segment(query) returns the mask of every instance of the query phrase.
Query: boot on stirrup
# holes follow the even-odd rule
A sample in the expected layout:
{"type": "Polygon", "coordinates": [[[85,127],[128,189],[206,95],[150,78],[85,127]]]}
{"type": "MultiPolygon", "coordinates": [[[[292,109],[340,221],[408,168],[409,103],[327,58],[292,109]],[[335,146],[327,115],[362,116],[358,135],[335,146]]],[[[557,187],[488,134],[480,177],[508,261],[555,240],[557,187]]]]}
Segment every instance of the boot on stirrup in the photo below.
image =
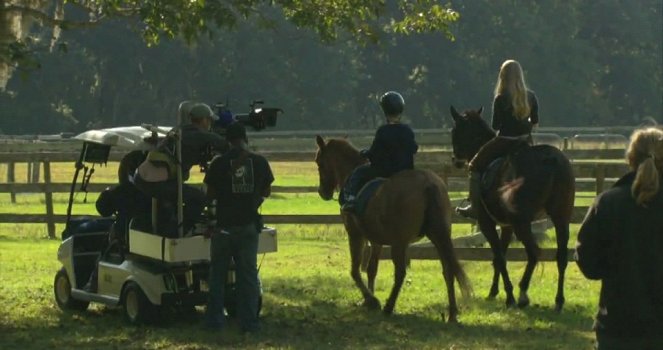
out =
{"type": "Polygon", "coordinates": [[[356,200],[355,196],[351,195],[347,195],[345,201],[346,202],[342,205],[341,210],[345,212],[356,213],[356,200]]]}
{"type": "Polygon", "coordinates": [[[474,219],[478,219],[478,214],[476,208],[481,205],[480,184],[480,173],[473,171],[470,175],[470,179],[469,196],[470,204],[464,207],[457,207],[456,212],[460,215],[464,217],[474,219]]]}

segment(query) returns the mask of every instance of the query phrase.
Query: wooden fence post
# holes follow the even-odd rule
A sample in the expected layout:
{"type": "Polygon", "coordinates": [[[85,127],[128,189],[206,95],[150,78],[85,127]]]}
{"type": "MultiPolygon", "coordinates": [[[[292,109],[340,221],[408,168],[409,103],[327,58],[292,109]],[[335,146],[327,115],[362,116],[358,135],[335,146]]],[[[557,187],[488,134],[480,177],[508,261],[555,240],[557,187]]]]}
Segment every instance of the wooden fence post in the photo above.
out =
{"type": "Polygon", "coordinates": [[[40,175],[40,166],[39,162],[34,162],[32,166],[32,173],[30,174],[31,178],[31,183],[39,183],[40,175]]]}
{"type": "Polygon", "coordinates": [[[49,238],[54,239],[56,238],[55,233],[55,224],[53,204],[53,196],[51,186],[51,174],[50,161],[46,158],[43,163],[44,165],[44,181],[45,179],[44,188],[46,209],[47,219],[47,226],[49,238]]]}
{"type": "Polygon", "coordinates": [[[449,175],[451,171],[451,164],[447,163],[444,163],[443,169],[442,178],[444,182],[447,187],[448,190],[449,188],[449,175]]]}
{"type": "Polygon", "coordinates": [[[605,181],[605,168],[603,164],[597,164],[596,169],[595,167],[596,175],[596,193],[597,195],[603,192],[605,181]]]}
{"type": "Polygon", "coordinates": [[[33,162],[27,162],[26,167],[26,183],[31,183],[32,175],[32,170],[33,162]]]}
{"type": "MultiPolygon", "coordinates": [[[[14,162],[10,162],[9,164],[8,162],[7,173],[7,183],[11,184],[15,183],[15,164],[14,162]]],[[[12,191],[10,194],[11,199],[11,203],[16,203],[16,193],[12,191]]]]}

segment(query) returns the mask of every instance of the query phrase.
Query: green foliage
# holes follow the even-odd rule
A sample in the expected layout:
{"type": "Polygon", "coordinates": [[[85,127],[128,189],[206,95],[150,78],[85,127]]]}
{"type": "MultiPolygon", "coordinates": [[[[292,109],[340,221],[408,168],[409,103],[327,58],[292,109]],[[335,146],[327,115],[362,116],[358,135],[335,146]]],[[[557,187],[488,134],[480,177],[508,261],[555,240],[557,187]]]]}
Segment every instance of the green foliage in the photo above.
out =
{"type": "Polygon", "coordinates": [[[177,104],[184,99],[198,99],[209,103],[229,101],[233,113],[247,112],[249,100],[259,98],[286,111],[278,126],[279,130],[373,128],[383,120],[375,98],[388,89],[400,90],[406,98],[406,120],[418,128],[449,126],[448,109],[450,103],[461,109],[485,106],[484,116],[488,119],[498,67],[505,59],[514,58],[523,64],[528,84],[539,96],[541,126],[640,124],[646,116],[662,122],[663,66],[660,2],[640,0],[632,4],[614,1],[599,4],[588,0],[562,1],[455,1],[443,6],[437,1],[318,1],[215,1],[103,2],[107,16],[97,27],[63,32],[60,42],[66,42],[68,52],[40,53],[41,69],[22,82],[16,75],[0,98],[3,110],[0,129],[7,133],[42,133],[83,130],[90,127],[147,123],[172,124],[177,104]],[[144,5],[144,14],[130,11],[135,4],[144,5]],[[147,48],[141,35],[154,45],[147,48]]]}

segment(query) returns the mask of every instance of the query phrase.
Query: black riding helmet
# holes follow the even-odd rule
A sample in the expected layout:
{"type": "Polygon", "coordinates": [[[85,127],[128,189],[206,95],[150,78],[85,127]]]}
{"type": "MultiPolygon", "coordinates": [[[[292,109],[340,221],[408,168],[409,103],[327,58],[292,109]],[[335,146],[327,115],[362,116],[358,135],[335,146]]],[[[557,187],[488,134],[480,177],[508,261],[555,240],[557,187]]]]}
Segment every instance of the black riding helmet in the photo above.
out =
{"type": "Polygon", "coordinates": [[[393,91],[387,91],[380,99],[380,105],[385,115],[399,115],[403,113],[404,109],[405,103],[404,99],[400,93],[393,91]]]}

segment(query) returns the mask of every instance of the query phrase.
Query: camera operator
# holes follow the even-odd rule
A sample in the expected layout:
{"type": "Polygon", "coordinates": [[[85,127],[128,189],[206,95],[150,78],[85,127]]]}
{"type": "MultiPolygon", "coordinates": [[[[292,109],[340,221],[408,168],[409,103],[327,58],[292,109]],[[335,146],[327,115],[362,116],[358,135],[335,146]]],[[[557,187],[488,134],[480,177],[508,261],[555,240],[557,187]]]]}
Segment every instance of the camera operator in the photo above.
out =
{"type": "Polygon", "coordinates": [[[274,178],[268,162],[264,157],[249,151],[245,127],[239,122],[234,122],[227,127],[226,136],[231,145],[231,149],[223,155],[213,160],[206,174],[204,182],[208,185],[208,199],[217,201],[216,213],[217,224],[211,235],[209,287],[209,301],[206,314],[206,327],[220,329],[224,323],[224,293],[226,278],[231,260],[234,259],[237,281],[237,308],[241,329],[245,332],[255,332],[259,331],[258,304],[260,293],[257,266],[258,236],[262,228],[262,222],[258,210],[265,197],[269,196],[274,178]]]}
{"type": "MultiPolygon", "coordinates": [[[[190,170],[194,165],[206,163],[209,149],[221,154],[228,148],[227,144],[221,136],[209,131],[213,121],[217,118],[208,105],[201,103],[191,103],[187,101],[180,104],[180,113],[188,116],[188,120],[183,120],[181,127],[181,155],[182,181],[186,181],[190,176],[190,170]]],[[[158,147],[161,151],[149,153],[146,160],[138,167],[134,180],[135,186],[151,197],[175,203],[177,199],[177,182],[176,171],[177,161],[174,156],[168,148],[168,140],[158,147]]],[[[184,231],[189,232],[194,226],[201,214],[205,204],[205,194],[193,186],[182,184],[184,211],[184,231]]]]}

